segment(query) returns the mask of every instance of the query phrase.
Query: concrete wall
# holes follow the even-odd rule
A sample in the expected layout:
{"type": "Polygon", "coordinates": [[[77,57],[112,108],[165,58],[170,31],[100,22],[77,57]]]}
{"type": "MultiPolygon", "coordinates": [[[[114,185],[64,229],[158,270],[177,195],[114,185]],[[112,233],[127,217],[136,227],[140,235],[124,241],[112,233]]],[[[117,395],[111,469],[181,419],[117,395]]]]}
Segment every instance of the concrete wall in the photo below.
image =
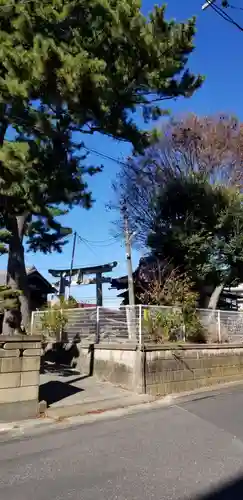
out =
{"type": "Polygon", "coordinates": [[[243,379],[243,345],[238,346],[234,345],[208,345],[201,347],[192,345],[181,349],[180,347],[172,349],[165,346],[155,348],[151,346],[146,346],[146,361],[145,365],[146,393],[154,395],[163,395],[171,393],[187,391],[220,383],[234,381],[243,379]]]}
{"type": "Polygon", "coordinates": [[[79,367],[83,375],[94,375],[102,380],[106,380],[125,388],[138,392],[143,392],[154,395],[163,395],[171,393],[188,391],[199,388],[230,381],[243,380],[243,345],[212,345],[198,346],[194,345],[176,346],[167,346],[147,345],[142,352],[135,345],[117,344],[98,344],[91,346],[80,346],[79,367]]]}
{"type": "Polygon", "coordinates": [[[38,398],[40,369],[41,341],[41,336],[28,336],[24,335],[10,336],[0,335],[0,421],[4,422],[23,419],[37,416],[38,412],[38,398]]]}
{"type": "Polygon", "coordinates": [[[130,390],[136,390],[141,393],[142,375],[140,371],[141,370],[140,351],[138,351],[136,345],[116,344],[112,344],[99,344],[87,346],[80,346],[79,368],[82,375],[96,375],[99,379],[109,381],[115,384],[130,390]]]}

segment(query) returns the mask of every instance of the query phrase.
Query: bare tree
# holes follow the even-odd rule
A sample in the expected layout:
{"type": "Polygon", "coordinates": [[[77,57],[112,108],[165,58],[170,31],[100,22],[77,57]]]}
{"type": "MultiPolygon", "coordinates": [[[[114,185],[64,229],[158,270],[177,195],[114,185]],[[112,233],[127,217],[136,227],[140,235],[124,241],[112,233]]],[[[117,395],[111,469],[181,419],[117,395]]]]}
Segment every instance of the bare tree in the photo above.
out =
{"type": "Polygon", "coordinates": [[[127,164],[123,166],[119,175],[114,184],[114,188],[117,205],[125,200],[129,213],[131,230],[135,233],[135,242],[141,246],[146,247],[147,239],[155,213],[155,201],[157,193],[168,181],[172,177],[181,172],[186,173],[202,173],[213,184],[217,183],[229,186],[236,186],[241,188],[243,184],[243,171],[242,167],[243,153],[243,126],[235,116],[224,114],[200,117],[192,113],[180,118],[172,118],[162,127],[160,140],[144,152],[143,156],[128,159],[127,164]]]}

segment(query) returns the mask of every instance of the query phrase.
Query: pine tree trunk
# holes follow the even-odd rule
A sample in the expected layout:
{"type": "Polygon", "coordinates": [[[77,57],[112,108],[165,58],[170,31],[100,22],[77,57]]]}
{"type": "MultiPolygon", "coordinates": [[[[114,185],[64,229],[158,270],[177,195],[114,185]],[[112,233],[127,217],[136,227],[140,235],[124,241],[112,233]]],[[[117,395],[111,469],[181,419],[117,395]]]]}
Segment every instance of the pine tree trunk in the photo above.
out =
{"type": "Polygon", "coordinates": [[[23,241],[25,226],[28,215],[24,213],[24,215],[14,217],[14,216],[8,218],[8,228],[12,234],[9,245],[8,263],[6,284],[15,290],[19,290],[21,292],[19,309],[9,311],[5,311],[2,332],[5,334],[13,335],[22,331],[21,328],[21,322],[26,332],[28,329],[30,318],[30,313],[29,294],[27,276],[25,264],[23,241]]]}

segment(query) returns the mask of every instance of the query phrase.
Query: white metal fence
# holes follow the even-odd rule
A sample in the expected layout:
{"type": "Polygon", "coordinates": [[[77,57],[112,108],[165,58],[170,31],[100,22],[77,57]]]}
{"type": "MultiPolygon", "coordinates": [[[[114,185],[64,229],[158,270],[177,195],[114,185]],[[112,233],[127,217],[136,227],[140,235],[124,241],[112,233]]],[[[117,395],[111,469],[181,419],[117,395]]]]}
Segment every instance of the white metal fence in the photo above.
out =
{"type": "MultiPolygon", "coordinates": [[[[180,310],[172,307],[154,306],[123,306],[121,307],[93,307],[73,309],[67,309],[62,312],[66,319],[66,323],[64,327],[64,333],[67,340],[71,341],[77,336],[91,342],[110,342],[114,341],[127,342],[136,342],[142,344],[147,341],[158,341],[159,337],[168,338],[168,330],[172,335],[174,331],[174,340],[186,341],[189,335],[186,325],[184,324],[180,310]]],[[[243,312],[235,312],[218,310],[216,311],[199,309],[197,312],[197,317],[208,342],[213,343],[220,343],[224,342],[235,343],[243,343],[243,312]]],[[[43,319],[48,312],[42,311],[36,311],[32,313],[31,334],[43,333],[43,319]]]]}

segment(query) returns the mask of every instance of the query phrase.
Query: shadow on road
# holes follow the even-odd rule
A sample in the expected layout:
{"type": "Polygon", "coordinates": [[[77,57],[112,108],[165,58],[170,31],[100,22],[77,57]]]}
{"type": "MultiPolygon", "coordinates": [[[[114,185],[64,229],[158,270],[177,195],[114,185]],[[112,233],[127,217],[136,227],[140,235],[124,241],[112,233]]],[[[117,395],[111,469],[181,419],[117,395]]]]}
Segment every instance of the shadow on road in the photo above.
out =
{"type": "Polygon", "coordinates": [[[78,388],[70,384],[59,381],[50,381],[40,385],[39,391],[39,401],[46,401],[48,407],[52,404],[60,401],[75,394],[83,392],[83,388],[78,388]]]}
{"type": "Polygon", "coordinates": [[[239,478],[220,487],[214,490],[210,493],[196,497],[194,500],[243,500],[243,480],[241,476],[240,478],[239,478]]]}
{"type": "Polygon", "coordinates": [[[45,375],[49,378],[59,376],[68,380],[64,381],[54,380],[49,380],[41,384],[39,390],[39,401],[46,401],[48,407],[49,406],[75,394],[83,391],[84,389],[76,387],[72,385],[82,380],[93,376],[94,358],[94,345],[89,345],[89,364],[88,373],[85,375],[80,375],[80,371],[75,370],[79,354],[79,350],[77,346],[77,342],[74,340],[72,344],[56,343],[43,354],[41,358],[40,374],[45,375]],[[75,379],[73,377],[77,375],[75,379]]]}

